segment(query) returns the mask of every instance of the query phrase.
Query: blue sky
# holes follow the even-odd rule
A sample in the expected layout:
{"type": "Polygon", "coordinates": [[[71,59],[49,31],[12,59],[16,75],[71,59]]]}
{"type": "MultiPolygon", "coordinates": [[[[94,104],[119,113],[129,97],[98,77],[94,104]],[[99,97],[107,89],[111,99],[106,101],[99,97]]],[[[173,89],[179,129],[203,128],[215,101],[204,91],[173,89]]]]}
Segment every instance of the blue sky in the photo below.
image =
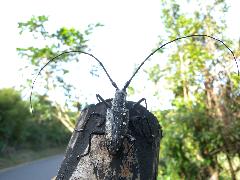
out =
{"type": "MultiPolygon", "coordinates": [[[[25,80],[18,71],[21,64],[16,51],[16,47],[26,47],[34,44],[33,40],[29,38],[24,38],[18,35],[17,23],[23,21],[27,20],[33,15],[49,15],[49,29],[52,30],[62,26],[80,28],[84,29],[88,24],[100,22],[105,25],[95,30],[90,39],[89,46],[93,54],[102,60],[114,80],[119,84],[123,85],[128,78],[132,75],[133,69],[135,64],[139,64],[156,46],[159,39],[159,35],[162,35],[164,31],[161,27],[160,10],[160,4],[159,0],[154,0],[150,1],[146,0],[123,0],[119,1],[107,0],[78,0],[58,1],[40,0],[42,1],[24,0],[19,1],[9,0],[0,2],[0,19],[1,23],[0,34],[0,47],[1,51],[0,66],[0,88],[5,87],[9,87],[20,84],[25,80]]],[[[227,18],[228,29],[226,33],[229,37],[238,40],[240,36],[240,28],[239,13],[240,1],[229,0],[228,2],[231,7],[228,14],[227,18]]],[[[98,88],[105,98],[113,95],[114,90],[107,81],[98,88]]],[[[140,74],[134,83],[147,85],[147,82],[140,78],[140,74]]],[[[146,90],[135,98],[147,97],[151,90],[146,90]]],[[[94,88],[94,79],[92,83],[87,89],[94,88]]],[[[91,97],[95,92],[89,92],[91,97]]],[[[90,83],[87,80],[85,84],[90,83]]],[[[85,81],[85,78],[80,81],[85,81]]],[[[83,94],[87,91],[82,91],[83,94]]]]}

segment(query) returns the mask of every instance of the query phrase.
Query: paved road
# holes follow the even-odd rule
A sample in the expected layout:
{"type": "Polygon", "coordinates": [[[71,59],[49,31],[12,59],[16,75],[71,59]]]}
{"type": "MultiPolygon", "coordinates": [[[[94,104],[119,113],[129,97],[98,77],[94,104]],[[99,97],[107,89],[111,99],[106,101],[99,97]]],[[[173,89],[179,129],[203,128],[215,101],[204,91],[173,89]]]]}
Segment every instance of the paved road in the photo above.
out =
{"type": "Polygon", "coordinates": [[[44,159],[35,161],[25,164],[3,170],[0,170],[0,180],[49,180],[54,176],[56,175],[58,169],[59,169],[61,162],[63,159],[63,155],[57,155],[44,159]]]}

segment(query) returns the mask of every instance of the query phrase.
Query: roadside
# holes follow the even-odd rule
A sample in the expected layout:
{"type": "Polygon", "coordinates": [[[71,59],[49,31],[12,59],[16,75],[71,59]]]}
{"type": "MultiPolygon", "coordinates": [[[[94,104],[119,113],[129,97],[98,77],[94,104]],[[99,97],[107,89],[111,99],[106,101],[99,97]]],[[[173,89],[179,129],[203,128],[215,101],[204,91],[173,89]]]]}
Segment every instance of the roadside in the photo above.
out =
{"type": "Polygon", "coordinates": [[[66,146],[62,147],[49,148],[45,149],[37,150],[32,150],[28,149],[16,151],[15,152],[4,156],[0,156],[0,170],[14,166],[24,163],[25,163],[40,159],[55,155],[59,154],[63,154],[65,152],[66,146]]]}
{"type": "Polygon", "coordinates": [[[62,161],[64,157],[63,153],[58,155],[56,155],[44,158],[34,161],[25,163],[12,167],[0,170],[0,179],[3,180],[44,180],[48,179],[49,180],[56,176],[57,173],[62,161]]]}

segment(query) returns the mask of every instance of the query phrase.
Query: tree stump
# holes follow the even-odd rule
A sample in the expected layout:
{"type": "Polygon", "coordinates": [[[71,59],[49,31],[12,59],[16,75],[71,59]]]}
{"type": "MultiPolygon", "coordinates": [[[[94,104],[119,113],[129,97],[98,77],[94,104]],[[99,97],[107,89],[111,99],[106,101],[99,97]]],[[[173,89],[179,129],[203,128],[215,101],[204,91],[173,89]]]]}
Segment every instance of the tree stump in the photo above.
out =
{"type": "MultiPolygon", "coordinates": [[[[129,123],[128,132],[135,140],[131,141],[127,138],[124,139],[122,147],[116,155],[109,154],[106,143],[105,132],[105,123],[104,119],[106,116],[106,107],[104,103],[101,102],[95,105],[91,105],[82,110],[81,114],[71,138],[66,151],[65,157],[62,163],[56,178],[58,180],[69,180],[85,179],[96,180],[128,179],[151,180],[157,179],[159,150],[160,142],[162,135],[161,127],[158,122],[155,116],[142,106],[138,104],[137,108],[130,110],[129,115],[130,116],[129,123]],[[103,115],[101,117],[92,115],[96,112],[103,115]]],[[[135,103],[128,100],[127,105],[128,110],[135,103]]],[[[107,102],[111,103],[111,98],[107,102]]]]}

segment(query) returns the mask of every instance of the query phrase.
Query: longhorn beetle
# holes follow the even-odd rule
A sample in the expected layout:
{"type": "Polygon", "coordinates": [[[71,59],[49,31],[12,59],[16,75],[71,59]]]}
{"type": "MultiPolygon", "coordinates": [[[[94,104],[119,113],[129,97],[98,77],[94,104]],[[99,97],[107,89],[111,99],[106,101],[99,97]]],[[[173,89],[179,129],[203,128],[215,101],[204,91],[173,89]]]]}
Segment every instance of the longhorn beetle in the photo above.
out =
{"type": "MultiPolygon", "coordinates": [[[[210,38],[221,43],[229,50],[233,57],[238,69],[238,77],[239,75],[239,69],[237,61],[235,56],[232,50],[222,41],[214,37],[207,35],[203,35],[193,34],[195,35],[190,35],[177,38],[166,43],[162,45],[149,54],[138,67],[129,80],[127,81],[122,89],[119,89],[115,82],[111,78],[101,61],[91,54],[86,52],[75,50],[70,51],[66,51],[56,56],[49,61],[42,67],[34,80],[32,84],[31,91],[33,88],[36,80],[41,71],[45,68],[48,64],[64,54],[75,53],[82,53],[92,57],[92,58],[96,60],[103,69],[104,70],[112,85],[116,90],[114,97],[110,103],[106,101],[98,94],[96,96],[99,101],[104,103],[107,108],[105,117],[102,117],[103,115],[96,113],[91,114],[103,118],[102,125],[105,121],[105,133],[107,142],[107,147],[110,154],[116,155],[122,145],[124,138],[128,138],[132,143],[135,139],[128,133],[129,119],[129,111],[131,108],[135,109],[138,105],[144,101],[146,102],[145,98],[140,99],[136,104],[135,102],[129,110],[126,106],[127,101],[126,100],[127,93],[126,90],[134,77],[147,60],[154,54],[159,50],[171,43],[183,39],[193,37],[205,37],[210,38]]],[[[89,153],[90,149],[91,142],[89,139],[89,146],[87,154],[80,155],[77,157],[82,157],[89,153]]],[[[31,92],[30,99],[31,110],[33,110],[31,101],[32,91],[31,92]]]]}

